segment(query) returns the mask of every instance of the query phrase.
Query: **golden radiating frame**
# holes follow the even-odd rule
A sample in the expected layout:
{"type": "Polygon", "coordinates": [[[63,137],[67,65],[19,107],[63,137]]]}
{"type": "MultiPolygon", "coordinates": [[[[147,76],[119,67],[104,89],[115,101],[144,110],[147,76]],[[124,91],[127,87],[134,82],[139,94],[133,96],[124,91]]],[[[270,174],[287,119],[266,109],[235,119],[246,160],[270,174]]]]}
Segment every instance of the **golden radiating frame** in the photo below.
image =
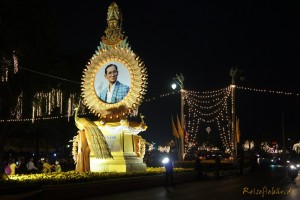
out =
{"type": "Polygon", "coordinates": [[[134,52],[127,48],[117,47],[106,49],[99,49],[90,60],[87,64],[84,70],[82,80],[82,91],[83,103],[87,106],[90,111],[99,117],[111,119],[118,118],[126,117],[126,115],[135,111],[142,101],[146,92],[147,82],[147,72],[143,62],[141,60],[134,52]],[[131,80],[131,84],[130,89],[127,95],[119,102],[112,104],[101,101],[98,97],[95,90],[94,85],[95,80],[97,73],[103,65],[107,63],[112,61],[119,62],[126,66],[130,74],[131,80]]]}

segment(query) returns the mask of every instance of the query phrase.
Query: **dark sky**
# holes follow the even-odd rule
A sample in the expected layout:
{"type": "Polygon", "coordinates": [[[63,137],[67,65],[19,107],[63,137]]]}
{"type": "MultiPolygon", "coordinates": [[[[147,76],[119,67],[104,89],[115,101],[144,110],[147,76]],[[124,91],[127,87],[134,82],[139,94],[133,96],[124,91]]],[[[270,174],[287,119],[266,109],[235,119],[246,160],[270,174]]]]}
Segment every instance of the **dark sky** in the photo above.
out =
{"type": "MultiPolygon", "coordinates": [[[[163,145],[172,138],[171,125],[171,114],[175,115],[180,112],[180,96],[176,95],[160,98],[159,95],[171,92],[171,82],[176,73],[182,73],[185,77],[185,88],[189,90],[202,91],[214,90],[227,87],[232,80],[228,73],[233,66],[243,70],[246,78],[244,81],[237,81],[237,85],[253,88],[284,91],[298,93],[300,84],[298,69],[300,65],[300,53],[299,48],[300,42],[299,19],[300,21],[299,6],[293,1],[248,1],[232,2],[228,1],[164,0],[131,0],[123,1],[116,1],[122,11],[124,20],[123,27],[133,51],[141,57],[148,69],[149,79],[149,86],[146,98],[158,97],[155,101],[144,102],[139,111],[145,115],[145,120],[149,127],[147,131],[140,134],[146,139],[163,145]]],[[[237,90],[237,114],[240,118],[242,134],[245,139],[253,139],[268,136],[272,139],[281,139],[282,131],[282,112],[284,117],[284,129],[289,136],[295,133],[300,133],[300,101],[299,97],[237,90]]],[[[112,1],[102,0],[89,0],[83,1],[71,0],[57,1],[50,1],[59,17],[61,48],[66,53],[72,53],[86,51],[93,52],[97,48],[106,28],[106,20],[107,8],[112,1]]],[[[204,123],[201,127],[207,127],[204,123]]]]}

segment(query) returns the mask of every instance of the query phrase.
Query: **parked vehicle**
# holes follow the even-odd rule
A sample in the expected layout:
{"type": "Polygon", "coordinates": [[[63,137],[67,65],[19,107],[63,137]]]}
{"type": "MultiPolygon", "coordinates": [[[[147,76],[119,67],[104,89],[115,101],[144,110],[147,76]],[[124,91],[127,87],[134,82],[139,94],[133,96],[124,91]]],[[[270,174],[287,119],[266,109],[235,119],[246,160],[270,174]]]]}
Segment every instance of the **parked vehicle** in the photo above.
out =
{"type": "Polygon", "coordinates": [[[198,151],[197,155],[200,160],[214,160],[217,158],[215,157],[220,157],[222,161],[223,160],[233,160],[232,156],[229,154],[225,153],[221,151],[214,151],[216,150],[209,151],[201,150],[203,151],[198,151]]]}

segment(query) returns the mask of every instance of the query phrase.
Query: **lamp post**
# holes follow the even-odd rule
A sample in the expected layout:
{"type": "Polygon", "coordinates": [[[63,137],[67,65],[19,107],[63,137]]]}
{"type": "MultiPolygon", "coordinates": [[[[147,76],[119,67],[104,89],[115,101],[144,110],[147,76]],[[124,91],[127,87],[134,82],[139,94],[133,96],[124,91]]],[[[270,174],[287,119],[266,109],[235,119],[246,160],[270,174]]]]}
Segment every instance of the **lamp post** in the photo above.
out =
{"type": "MultiPolygon", "coordinates": [[[[184,99],[185,95],[184,84],[184,77],[181,73],[180,75],[176,74],[176,78],[173,79],[178,83],[179,87],[180,85],[181,102],[181,125],[182,129],[184,129],[184,99]]],[[[183,160],[184,152],[184,146],[185,133],[183,130],[183,135],[181,136],[180,137],[180,155],[181,153],[180,159],[183,160]]],[[[174,89],[176,89],[176,84],[173,84],[172,87],[174,89]]]]}
{"type": "Polygon", "coordinates": [[[283,155],[283,161],[285,161],[286,157],[286,149],[285,140],[285,136],[284,121],[284,114],[282,111],[282,135],[283,139],[282,137],[283,141],[282,140],[283,144],[282,142],[283,155]]]}
{"type": "Polygon", "coordinates": [[[237,141],[236,124],[236,118],[235,101],[235,90],[236,86],[235,83],[237,78],[239,78],[242,80],[244,80],[245,77],[241,74],[243,74],[243,71],[238,69],[237,67],[235,68],[231,68],[230,73],[231,78],[232,78],[230,87],[231,87],[232,108],[232,131],[233,155],[234,158],[237,162],[236,157],[237,159],[237,141]]]}

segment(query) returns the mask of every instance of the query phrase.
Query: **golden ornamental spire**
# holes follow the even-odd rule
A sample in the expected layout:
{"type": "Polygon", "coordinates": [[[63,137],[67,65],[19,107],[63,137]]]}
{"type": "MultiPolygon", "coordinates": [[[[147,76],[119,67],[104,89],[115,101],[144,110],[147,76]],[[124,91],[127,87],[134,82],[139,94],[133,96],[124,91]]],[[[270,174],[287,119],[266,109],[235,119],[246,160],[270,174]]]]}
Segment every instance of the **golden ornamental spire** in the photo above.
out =
{"type": "Polygon", "coordinates": [[[101,38],[104,43],[108,45],[113,45],[117,44],[124,39],[124,35],[122,29],[122,20],[123,22],[122,14],[118,6],[115,2],[112,2],[109,7],[108,9],[107,16],[107,25],[108,25],[105,31],[105,33],[106,35],[101,38]]]}
{"type": "Polygon", "coordinates": [[[82,95],[84,104],[96,115],[105,121],[113,121],[127,118],[130,115],[134,115],[138,114],[138,108],[142,101],[147,90],[147,70],[143,62],[131,49],[127,40],[122,31],[122,15],[119,8],[116,3],[112,2],[109,6],[107,14],[107,20],[108,26],[105,31],[106,35],[101,38],[100,44],[84,70],[82,80],[82,95]],[[117,90],[114,96],[107,99],[107,93],[109,84],[111,80],[107,78],[107,66],[113,65],[117,72],[114,81],[118,81],[118,84],[122,83],[124,90],[117,90]]]}

